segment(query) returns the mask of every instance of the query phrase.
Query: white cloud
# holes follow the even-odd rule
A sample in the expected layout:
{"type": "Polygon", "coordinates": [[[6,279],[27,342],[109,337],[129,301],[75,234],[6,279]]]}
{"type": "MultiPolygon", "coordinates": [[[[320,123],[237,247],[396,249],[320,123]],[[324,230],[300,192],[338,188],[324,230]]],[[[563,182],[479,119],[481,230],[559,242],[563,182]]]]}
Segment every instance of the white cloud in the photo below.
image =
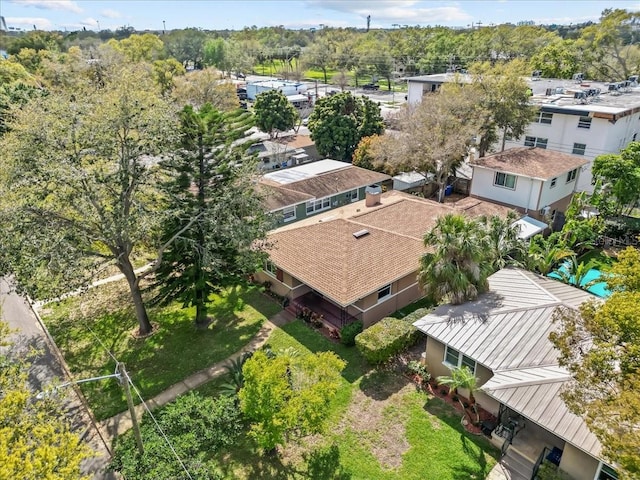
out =
{"type": "Polygon", "coordinates": [[[70,11],[76,13],[80,13],[84,10],[78,6],[76,2],[69,0],[12,0],[12,3],[27,6],[31,6],[39,9],[56,10],[63,10],[70,11]]]}
{"type": "Polygon", "coordinates": [[[352,27],[353,24],[344,20],[320,19],[315,19],[311,20],[298,20],[284,23],[280,22],[281,23],[272,22],[272,26],[281,25],[287,28],[298,29],[302,29],[313,28],[320,29],[320,25],[324,25],[328,27],[337,28],[343,28],[352,27]]]}
{"type": "Polygon", "coordinates": [[[101,16],[108,18],[114,19],[121,18],[122,14],[119,12],[115,10],[111,9],[105,9],[100,12],[101,16]]]}
{"type": "Polygon", "coordinates": [[[19,27],[30,31],[33,27],[35,25],[38,30],[52,30],[52,23],[48,19],[40,17],[7,17],[5,19],[8,27],[19,27]]]}
{"type": "Polygon", "coordinates": [[[454,22],[467,22],[473,17],[456,5],[430,8],[417,6],[418,2],[414,0],[341,1],[333,0],[308,0],[307,5],[315,7],[324,8],[357,15],[365,17],[369,15],[378,23],[383,19],[388,24],[394,23],[415,24],[430,24],[454,22]]]}
{"type": "Polygon", "coordinates": [[[577,24],[589,21],[597,22],[600,17],[599,13],[594,15],[586,16],[558,17],[536,18],[531,19],[537,24],[548,25],[553,24],[562,25],[577,24]]]}
{"type": "Polygon", "coordinates": [[[86,18],[79,21],[79,25],[94,28],[98,26],[99,22],[95,19],[91,17],[86,18]]]}

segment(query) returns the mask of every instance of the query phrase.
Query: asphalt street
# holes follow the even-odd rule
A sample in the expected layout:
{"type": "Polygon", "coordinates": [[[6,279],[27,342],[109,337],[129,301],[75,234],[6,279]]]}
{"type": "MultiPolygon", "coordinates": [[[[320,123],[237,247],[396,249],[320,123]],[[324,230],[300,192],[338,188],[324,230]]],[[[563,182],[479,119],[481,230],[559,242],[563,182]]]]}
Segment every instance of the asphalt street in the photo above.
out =
{"type": "MultiPolygon", "coordinates": [[[[56,378],[62,382],[70,380],[66,374],[56,348],[49,340],[27,301],[14,292],[6,278],[0,278],[0,298],[1,318],[15,331],[10,338],[14,353],[26,352],[31,348],[37,349],[39,353],[32,365],[29,375],[29,383],[34,392],[43,391],[50,382],[56,378]]],[[[73,388],[66,388],[64,399],[65,413],[71,421],[73,429],[80,434],[83,441],[90,445],[97,455],[83,462],[82,469],[84,474],[89,475],[95,480],[116,479],[115,475],[104,471],[110,458],[110,454],[97,429],[79,397],[73,388]]]]}

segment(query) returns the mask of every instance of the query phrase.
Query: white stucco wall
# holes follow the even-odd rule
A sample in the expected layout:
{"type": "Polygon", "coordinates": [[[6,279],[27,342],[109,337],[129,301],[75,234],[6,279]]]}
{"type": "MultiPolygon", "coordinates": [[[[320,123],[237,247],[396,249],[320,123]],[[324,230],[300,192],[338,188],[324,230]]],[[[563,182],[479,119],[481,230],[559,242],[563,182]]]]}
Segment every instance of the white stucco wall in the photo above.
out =
{"type": "MultiPolygon", "coordinates": [[[[627,116],[617,120],[615,124],[604,118],[592,118],[590,129],[578,128],[579,116],[559,113],[554,112],[551,124],[531,123],[527,129],[525,134],[516,141],[506,141],[506,148],[519,147],[524,146],[525,136],[548,138],[547,149],[572,154],[574,143],[586,144],[585,159],[592,160],[599,155],[607,153],[617,153],[634,139],[634,134],[640,142],[640,116],[636,114],[627,116]]],[[[577,186],[578,191],[583,190],[592,191],[591,163],[583,168],[577,186]]],[[[588,106],[579,106],[585,109],[584,116],[589,116],[588,106]]]]}
{"type": "Polygon", "coordinates": [[[495,185],[494,184],[495,171],[479,167],[474,167],[472,180],[470,194],[476,196],[525,209],[534,210],[538,210],[538,201],[540,193],[541,181],[525,177],[517,176],[515,189],[511,189],[495,185]]]}
{"type": "MultiPolygon", "coordinates": [[[[579,177],[569,182],[566,182],[568,172],[563,172],[562,174],[558,175],[555,187],[551,187],[551,180],[545,181],[540,192],[539,209],[552,204],[572,194],[576,185],[576,180],[579,180],[579,177]]],[[[579,169],[578,170],[578,176],[579,174],[579,169]]]]}

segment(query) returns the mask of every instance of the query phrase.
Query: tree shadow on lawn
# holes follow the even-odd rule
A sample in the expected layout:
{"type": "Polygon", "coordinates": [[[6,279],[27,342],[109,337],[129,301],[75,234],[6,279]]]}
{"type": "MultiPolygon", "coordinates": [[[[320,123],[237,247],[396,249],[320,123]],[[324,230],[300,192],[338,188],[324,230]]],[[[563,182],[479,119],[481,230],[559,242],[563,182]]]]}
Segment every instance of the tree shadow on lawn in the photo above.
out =
{"type": "Polygon", "coordinates": [[[385,370],[372,370],[363,377],[359,385],[360,390],[368,397],[378,401],[383,401],[399,391],[409,383],[409,380],[405,378],[400,374],[393,371],[385,370]]]}
{"type": "Polygon", "coordinates": [[[454,409],[439,398],[434,397],[430,397],[423,409],[460,433],[460,439],[463,450],[468,458],[474,462],[475,466],[456,465],[452,478],[455,480],[467,480],[473,478],[484,478],[489,473],[491,469],[487,463],[485,453],[497,460],[499,456],[499,452],[483,435],[475,435],[466,431],[461,423],[461,416],[458,411],[454,409]],[[479,473],[483,476],[478,477],[479,473]]]}

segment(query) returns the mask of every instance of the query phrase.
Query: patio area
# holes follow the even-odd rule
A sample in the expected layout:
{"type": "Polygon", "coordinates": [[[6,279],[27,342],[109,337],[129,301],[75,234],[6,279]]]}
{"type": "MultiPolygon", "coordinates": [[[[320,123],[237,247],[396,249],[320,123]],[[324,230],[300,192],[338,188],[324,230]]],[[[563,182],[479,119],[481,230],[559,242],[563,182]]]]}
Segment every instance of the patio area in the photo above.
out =
{"type": "Polygon", "coordinates": [[[312,314],[316,314],[315,318],[320,321],[329,328],[335,328],[339,330],[347,324],[355,322],[359,319],[349,314],[346,310],[332,303],[313,291],[292,300],[287,309],[299,318],[307,308],[312,314]]]}

